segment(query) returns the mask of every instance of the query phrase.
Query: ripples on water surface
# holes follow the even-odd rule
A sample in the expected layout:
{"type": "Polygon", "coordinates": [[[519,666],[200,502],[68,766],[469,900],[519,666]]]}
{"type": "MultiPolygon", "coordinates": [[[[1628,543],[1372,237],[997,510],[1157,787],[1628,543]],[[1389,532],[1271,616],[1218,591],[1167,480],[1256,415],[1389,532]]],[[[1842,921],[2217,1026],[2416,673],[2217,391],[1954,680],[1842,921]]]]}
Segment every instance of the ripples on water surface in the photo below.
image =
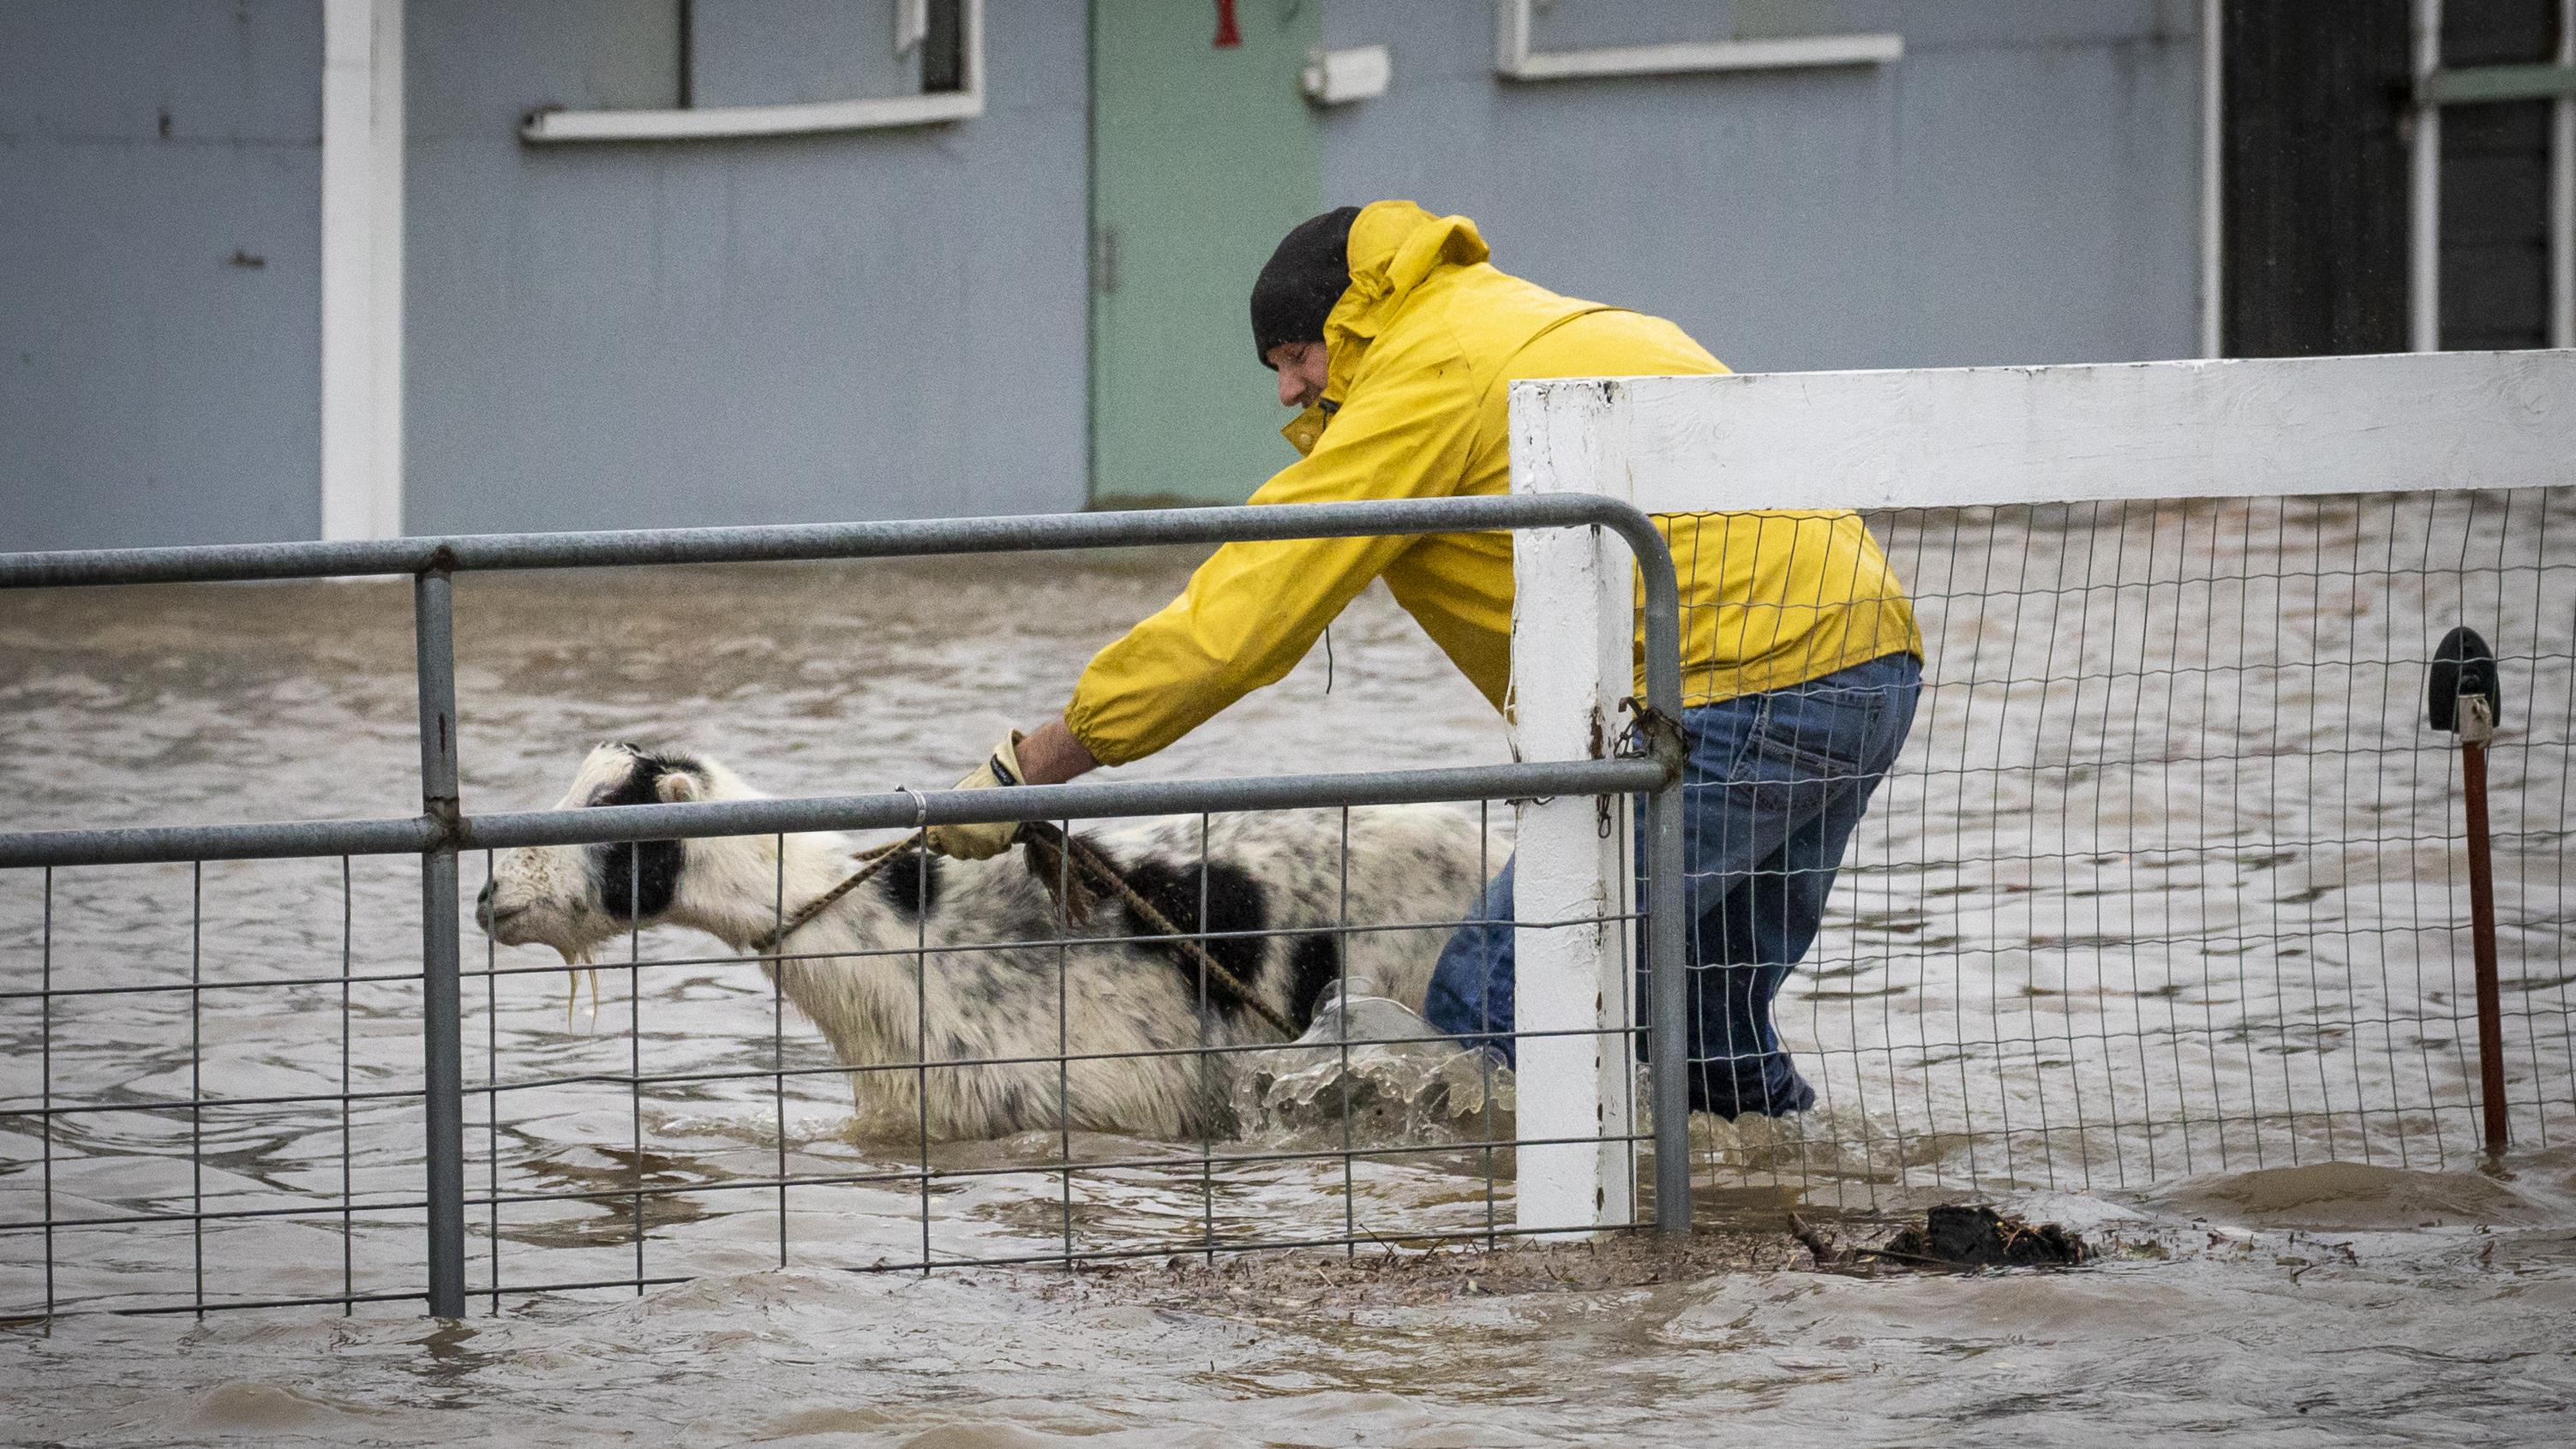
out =
{"type": "MultiPolygon", "coordinates": [[[[393,1304],[340,1324],[313,1309],[187,1323],[70,1319],[7,1347],[11,1433],[120,1440],[380,1439],[814,1436],[981,1445],[1122,1432],[1138,1442],[1501,1442],[1585,1432],[1702,1443],[1723,1423],[1779,1437],[2074,1442],[2113,1420],[2146,1432],[2564,1439],[2576,1227],[2564,1157],[2526,1157],[2510,1186],[2469,1173],[2448,758],[2409,727],[2427,625],[2503,614],[2522,735],[2496,752],[2518,1141],[2570,1131],[2563,895],[2569,500],[2520,495],[2441,517],[2320,517],[2331,566],[2210,565],[2217,527],[2256,537],[2282,519],[2170,515],[2060,528],[1962,514],[1895,520],[1890,547],[1923,599],[1936,688],[1783,1018],[1828,1103],[1802,1133],[1707,1131],[1709,1216],[1770,1229],[1784,1205],[1888,1214],[1972,1185],[2121,1236],[2141,1254],[2084,1274],[1872,1283],[1767,1269],[1691,1284],[1511,1295],[1319,1298],[1261,1279],[1234,1295],[1143,1279],[851,1278],[828,1270],[920,1254],[923,1200],[910,1182],[730,1189],[788,1174],[858,1179],[918,1165],[916,1145],[854,1139],[832,1078],[554,1087],[469,1102],[469,1190],[613,1196],[478,1211],[469,1280],[577,1283],[637,1272],[635,1182],[693,1189],[645,1200],[643,1272],[706,1277],[626,1303],[600,1292],[505,1300],[503,1317],[430,1332],[393,1304]],[[2434,568],[2418,531],[2514,568],[2434,568]],[[2142,668],[2149,640],[2191,667],[2142,668]]],[[[458,584],[464,787],[475,809],[550,804],[588,742],[622,736],[700,746],[782,795],[946,782],[1003,730],[1052,708],[1087,652],[1169,596],[1186,560],[1136,557],[473,577],[458,584]]],[[[399,585],[331,584],[16,595],[0,619],[0,708],[17,768],[7,825],[398,815],[415,809],[407,601],[399,585]]],[[[61,997],[52,1006],[54,1099],[109,1103],[417,1089],[417,878],[405,862],[244,863],[58,871],[51,906],[56,985],[209,984],[193,1027],[186,994],[61,997]]],[[[1462,1153],[1358,1162],[1346,1200],[1340,1163],[1175,1172],[1009,1173],[942,1178],[928,1204],[939,1255],[1040,1251],[1070,1224],[1082,1246],[1220,1236],[1508,1223],[1511,1185],[1462,1153]]],[[[55,1119],[56,1216],[417,1195],[417,1107],[398,1099],[337,1109],[124,1110],[55,1119]]],[[[737,1071],[830,1066],[829,1052],[742,967],[647,968],[640,1006],[615,970],[569,1026],[551,955],[525,951],[467,983],[468,1079],[737,1071]]],[[[1304,666],[1134,775],[1470,763],[1506,758],[1491,712],[1375,590],[1304,666]]],[[[201,1253],[211,1297],[415,1291],[416,1212],[209,1224],[201,1253]]],[[[185,1224],[57,1233],[59,1297],[134,1305],[187,1300],[201,1251],[185,1224]]],[[[36,985],[43,891],[22,871],[0,880],[0,990],[36,985]]],[[[44,1068],[37,1007],[0,1001],[0,1098],[26,1105],[44,1068]]],[[[0,1120],[0,1219],[41,1215],[38,1133],[0,1120]]],[[[1055,1156],[1052,1137],[932,1148],[940,1169],[1006,1168],[1055,1156]]],[[[44,1301],[33,1235],[0,1236],[0,1297],[44,1301]]],[[[1076,1137],[1078,1159],[1163,1155],[1170,1145],[1076,1137]]],[[[647,961],[706,951],[670,932],[639,943],[647,961]]]]}
{"type": "Polygon", "coordinates": [[[611,1306],[542,1299],[503,1317],[441,1326],[405,1319],[73,1320],[6,1345],[10,1434],[103,1443],[591,1443],[632,1437],[658,1442],[1024,1446],[1050,1443],[1453,1446],[1571,1441],[2096,1445],[2113,1432],[2132,1442],[2566,1443],[2576,1330],[2576,1227],[2567,1157],[2523,1162],[2517,1185],[2376,1168],[2388,1180],[2345,1180],[2335,1166],[2285,1169],[2246,1192],[2239,1177],[2153,1205],[2146,1225],[2112,1203],[2067,1198],[2044,1206],[2099,1232],[2107,1220],[2143,1255],[2083,1272],[1879,1280],[1757,1268],[1664,1285],[1480,1294],[1463,1281],[1429,1291],[1329,1289],[1277,1272],[1212,1283],[1150,1271],[1065,1278],[970,1269],[925,1279],[789,1270],[705,1279],[611,1306]],[[2509,1228],[2414,1228],[2463,1203],[2509,1228]],[[2192,1212],[2219,1212],[2254,1229],[2181,1223],[2192,1212]]]}

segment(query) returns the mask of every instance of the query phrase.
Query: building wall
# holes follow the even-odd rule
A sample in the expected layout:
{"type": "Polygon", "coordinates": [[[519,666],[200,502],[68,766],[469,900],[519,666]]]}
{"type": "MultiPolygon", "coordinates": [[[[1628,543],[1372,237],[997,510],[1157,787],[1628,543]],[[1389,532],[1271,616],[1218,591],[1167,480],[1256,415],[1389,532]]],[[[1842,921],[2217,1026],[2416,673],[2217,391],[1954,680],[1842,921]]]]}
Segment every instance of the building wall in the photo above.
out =
{"type": "Polygon", "coordinates": [[[1669,315],[1739,371],[2150,359],[2197,351],[2198,5],[2178,0],[1560,0],[1537,28],[1540,47],[1632,44],[1750,34],[1898,31],[1906,54],[1887,67],[1524,83],[1493,77],[1493,0],[1414,0],[1401,7],[1335,0],[1324,11],[1328,45],[1391,44],[1395,76],[1388,96],[1332,110],[1324,119],[1326,204],[1399,195],[1478,218],[1501,266],[1571,294],[1669,315]]]}
{"type": "MultiPolygon", "coordinates": [[[[411,0],[407,7],[407,528],[430,532],[866,518],[1078,508],[1088,497],[1086,0],[994,0],[988,7],[989,114],[951,128],[775,141],[527,148],[514,131],[527,106],[664,106],[677,99],[680,43],[673,0],[411,0]]],[[[1541,20],[1544,47],[1803,30],[1899,30],[1908,53],[1886,68],[1525,84],[1494,79],[1492,0],[1305,0],[1322,6],[1326,43],[1394,46],[1392,93],[1315,117],[1326,204],[1400,194],[1480,219],[1502,264],[1568,292],[1672,315],[1738,368],[1782,369],[2148,358],[2195,347],[2197,4],[2181,0],[1561,0],[1541,20]]],[[[21,0],[0,7],[0,547],[25,548],[309,537],[318,530],[319,0],[21,0]]],[[[694,82],[700,105],[795,100],[908,87],[888,50],[891,0],[698,0],[694,82]]]]}
{"type": "MultiPolygon", "coordinates": [[[[407,519],[412,532],[697,525],[1076,509],[1085,500],[1085,10],[1082,0],[1022,0],[987,6],[988,114],[951,128],[756,141],[526,147],[514,132],[526,107],[668,106],[676,90],[676,37],[670,0],[414,0],[409,7],[407,519]]],[[[697,98],[702,105],[812,99],[845,82],[893,93],[890,0],[863,6],[701,4],[697,98]],[[814,55],[854,44],[861,68],[836,71],[814,55]]]]}
{"type": "Polygon", "coordinates": [[[319,530],[319,9],[313,0],[83,0],[0,5],[0,550],[312,538],[319,530]]]}

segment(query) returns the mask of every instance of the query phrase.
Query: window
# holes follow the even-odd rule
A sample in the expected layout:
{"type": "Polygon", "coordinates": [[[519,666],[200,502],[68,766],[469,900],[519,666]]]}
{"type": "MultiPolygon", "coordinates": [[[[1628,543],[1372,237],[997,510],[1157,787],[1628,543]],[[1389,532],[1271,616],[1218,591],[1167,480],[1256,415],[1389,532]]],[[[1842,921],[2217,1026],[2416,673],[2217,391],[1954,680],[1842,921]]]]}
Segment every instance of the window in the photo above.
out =
{"type": "MultiPolygon", "coordinates": [[[[895,0],[892,44],[895,61],[918,72],[917,93],[708,105],[702,102],[733,87],[723,83],[744,51],[731,43],[738,37],[765,37],[775,46],[779,13],[753,8],[767,0],[674,0],[679,39],[676,108],[591,111],[537,108],[524,116],[519,133],[529,143],[708,139],[807,134],[940,124],[974,118],[983,114],[982,0],[895,0]]],[[[809,86],[819,79],[855,86],[860,67],[827,46],[815,52],[797,51],[803,79],[809,86]]],[[[795,18],[829,30],[849,13],[842,8],[805,6],[795,18]]]]}

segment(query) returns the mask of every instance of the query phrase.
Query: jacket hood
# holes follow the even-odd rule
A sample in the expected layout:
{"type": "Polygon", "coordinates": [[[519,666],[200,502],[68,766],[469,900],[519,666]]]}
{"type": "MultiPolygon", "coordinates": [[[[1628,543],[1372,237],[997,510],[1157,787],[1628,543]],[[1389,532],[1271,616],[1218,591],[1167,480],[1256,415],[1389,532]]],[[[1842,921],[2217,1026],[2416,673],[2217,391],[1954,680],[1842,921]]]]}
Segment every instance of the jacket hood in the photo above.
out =
{"type": "Polygon", "coordinates": [[[1485,263],[1491,254],[1474,221],[1464,216],[1436,216],[1408,200],[1382,200],[1363,208],[1353,222],[1347,246],[1350,282],[1323,325],[1329,360],[1322,404],[1307,408],[1280,431],[1301,455],[1311,452],[1346,395],[1371,342],[1382,334],[1418,289],[1437,274],[1485,263]]]}
{"type": "Polygon", "coordinates": [[[1385,200],[1364,207],[1353,223],[1348,244],[1351,283],[1326,320],[1324,335],[1332,360],[1326,395],[1338,397],[1369,341],[1379,336],[1422,283],[1444,270],[1484,263],[1491,255],[1474,221],[1464,216],[1435,216],[1409,200],[1385,200]]]}

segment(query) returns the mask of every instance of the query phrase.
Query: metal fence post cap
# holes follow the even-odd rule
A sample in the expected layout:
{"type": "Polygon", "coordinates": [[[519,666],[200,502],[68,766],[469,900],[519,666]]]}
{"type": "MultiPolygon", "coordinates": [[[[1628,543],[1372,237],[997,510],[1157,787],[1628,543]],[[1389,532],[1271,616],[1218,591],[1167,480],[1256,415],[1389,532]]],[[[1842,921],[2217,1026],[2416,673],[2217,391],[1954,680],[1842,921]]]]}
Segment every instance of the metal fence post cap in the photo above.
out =
{"type": "Polygon", "coordinates": [[[2428,724],[2435,731],[2458,734],[2462,727],[2458,702],[2464,698],[2481,698],[2486,704],[2486,726],[2491,729],[2501,723],[2503,713],[2499,672],[2491,647],[2473,630],[2463,625],[2448,632],[2436,648],[2428,679],[2428,724]]]}

